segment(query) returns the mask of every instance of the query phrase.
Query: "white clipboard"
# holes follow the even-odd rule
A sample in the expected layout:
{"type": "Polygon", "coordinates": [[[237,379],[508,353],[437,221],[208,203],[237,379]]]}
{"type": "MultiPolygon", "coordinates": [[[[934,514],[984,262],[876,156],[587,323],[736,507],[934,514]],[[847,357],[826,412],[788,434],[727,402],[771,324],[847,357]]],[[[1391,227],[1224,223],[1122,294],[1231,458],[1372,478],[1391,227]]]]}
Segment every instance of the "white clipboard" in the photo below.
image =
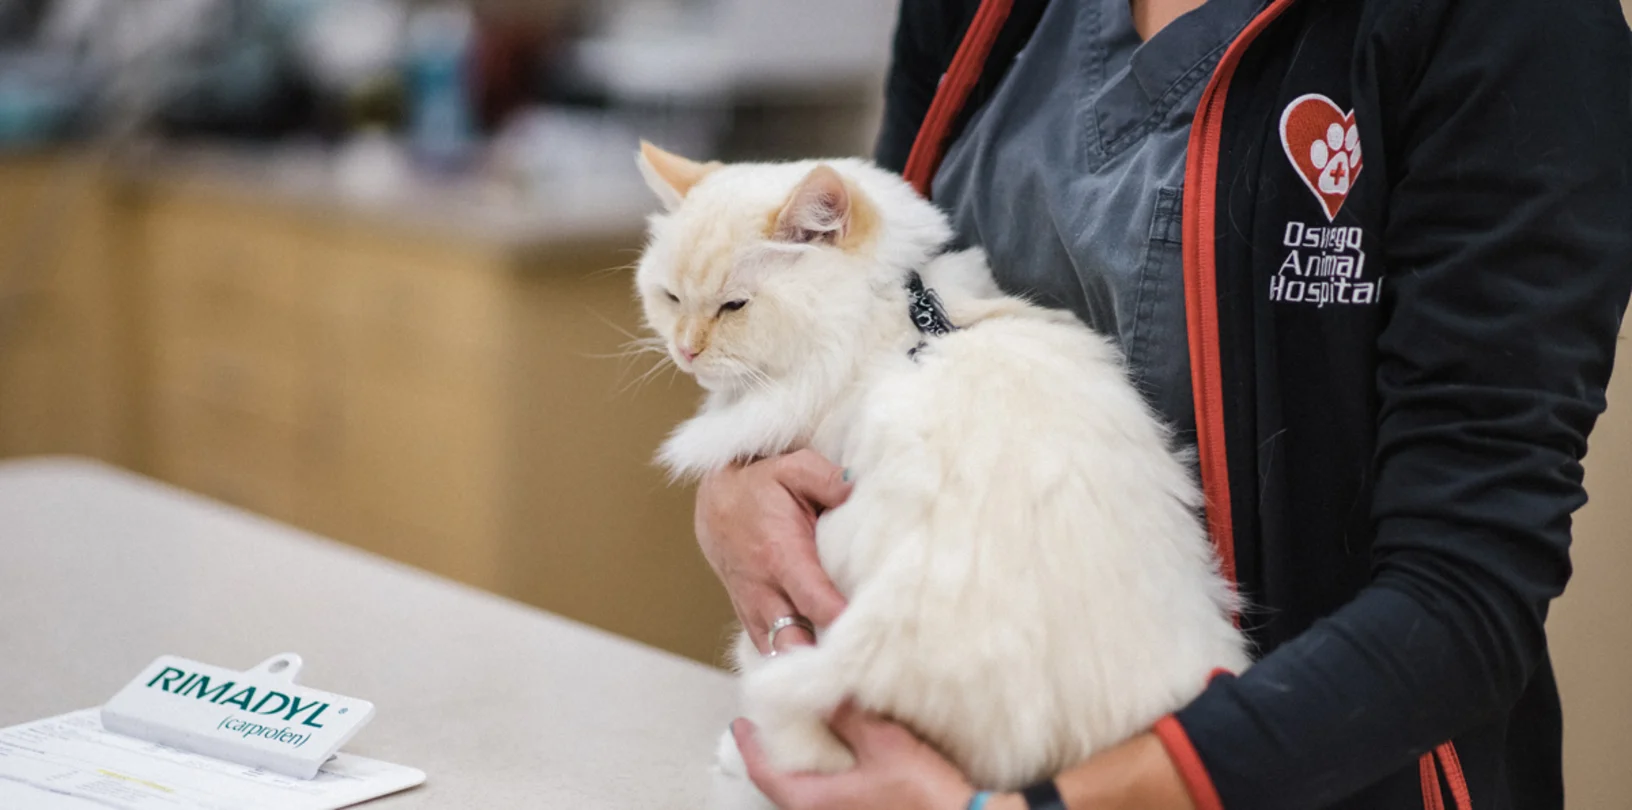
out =
{"type": "Polygon", "coordinates": [[[321,695],[345,706],[373,708],[366,702],[296,686],[293,681],[300,657],[285,654],[241,673],[168,656],[161,657],[104,707],[92,708],[0,729],[0,808],[63,810],[336,810],[416,786],[426,781],[421,770],[335,751],[368,720],[365,716],[352,723],[304,722],[313,712],[294,719],[296,726],[318,740],[295,757],[267,754],[270,742],[295,750],[290,734],[223,735],[221,725],[237,727],[236,721],[215,722],[214,714],[233,713],[270,724],[291,712],[269,713],[271,701],[228,703],[228,690],[209,692],[217,701],[198,700],[197,690],[181,691],[179,679],[155,682],[149,670],[170,675],[163,667],[231,675],[242,690],[251,684],[274,685],[288,694],[321,695]],[[286,662],[271,680],[266,669],[279,660],[286,662]],[[112,717],[118,732],[103,724],[112,717]],[[299,760],[314,760],[309,769],[299,760]]]}

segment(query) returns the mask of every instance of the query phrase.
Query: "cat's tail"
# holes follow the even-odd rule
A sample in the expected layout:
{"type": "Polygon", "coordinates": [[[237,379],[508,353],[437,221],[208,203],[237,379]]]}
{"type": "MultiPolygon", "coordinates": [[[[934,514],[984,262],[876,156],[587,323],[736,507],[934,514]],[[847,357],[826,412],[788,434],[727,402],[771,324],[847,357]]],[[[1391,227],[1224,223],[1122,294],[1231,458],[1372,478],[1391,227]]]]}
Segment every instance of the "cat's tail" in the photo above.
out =
{"type": "Polygon", "coordinates": [[[787,771],[839,772],[853,767],[855,758],[829,727],[826,721],[848,695],[850,685],[836,664],[830,633],[821,646],[797,648],[783,652],[763,662],[744,675],[743,691],[746,714],[757,726],[757,736],[774,768],[787,771]]]}

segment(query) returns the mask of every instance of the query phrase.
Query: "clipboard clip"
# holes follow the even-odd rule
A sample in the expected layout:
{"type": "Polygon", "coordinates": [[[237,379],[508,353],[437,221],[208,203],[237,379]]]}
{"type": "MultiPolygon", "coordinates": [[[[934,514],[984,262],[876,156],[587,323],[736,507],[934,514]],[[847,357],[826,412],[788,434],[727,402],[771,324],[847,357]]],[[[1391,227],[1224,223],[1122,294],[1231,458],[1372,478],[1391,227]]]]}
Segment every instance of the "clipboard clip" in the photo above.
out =
{"type": "Polygon", "coordinates": [[[165,654],[152,662],[101,708],[101,721],[107,730],[137,739],[301,779],[311,779],[375,713],[372,702],[305,687],[295,682],[305,662],[297,653],[282,653],[242,672],[165,654]]]}

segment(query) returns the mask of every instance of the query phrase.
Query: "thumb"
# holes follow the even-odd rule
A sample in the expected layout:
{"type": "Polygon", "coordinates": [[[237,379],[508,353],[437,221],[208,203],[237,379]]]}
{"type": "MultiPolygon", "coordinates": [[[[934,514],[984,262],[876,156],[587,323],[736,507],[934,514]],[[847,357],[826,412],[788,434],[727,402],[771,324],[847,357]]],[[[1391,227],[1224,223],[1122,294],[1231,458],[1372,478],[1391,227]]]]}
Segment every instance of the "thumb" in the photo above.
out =
{"type": "Polygon", "coordinates": [[[857,708],[852,701],[846,700],[834,712],[828,720],[829,726],[840,739],[849,747],[859,760],[869,757],[878,747],[882,734],[887,733],[890,727],[888,721],[857,708]]]}
{"type": "Polygon", "coordinates": [[[836,508],[849,497],[852,487],[846,471],[812,450],[803,449],[781,457],[778,462],[776,479],[791,493],[826,508],[836,508]]]}

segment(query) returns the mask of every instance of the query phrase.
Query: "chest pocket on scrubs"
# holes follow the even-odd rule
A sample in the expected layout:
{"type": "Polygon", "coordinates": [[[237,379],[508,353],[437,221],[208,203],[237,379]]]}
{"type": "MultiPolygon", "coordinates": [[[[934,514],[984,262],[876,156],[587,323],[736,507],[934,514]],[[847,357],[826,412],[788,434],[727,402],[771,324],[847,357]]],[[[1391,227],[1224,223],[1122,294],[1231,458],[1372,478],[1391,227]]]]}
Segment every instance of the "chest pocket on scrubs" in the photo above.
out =
{"type": "Polygon", "coordinates": [[[1188,379],[1188,351],[1182,275],[1182,187],[1162,187],[1157,190],[1148,236],[1140,262],[1133,311],[1134,315],[1125,348],[1129,364],[1146,395],[1165,395],[1176,393],[1151,391],[1146,381],[1188,379]]]}

